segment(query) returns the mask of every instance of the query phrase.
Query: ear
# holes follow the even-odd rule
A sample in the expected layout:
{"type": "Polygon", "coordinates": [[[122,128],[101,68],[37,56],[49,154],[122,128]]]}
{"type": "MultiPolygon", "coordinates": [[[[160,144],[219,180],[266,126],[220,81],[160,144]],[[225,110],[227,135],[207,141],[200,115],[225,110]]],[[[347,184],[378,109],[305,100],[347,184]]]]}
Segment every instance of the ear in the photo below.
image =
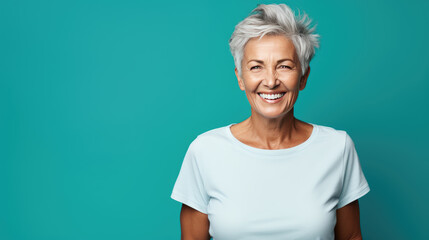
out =
{"type": "Polygon", "coordinates": [[[301,91],[302,90],[305,88],[307,81],[310,71],[310,67],[308,67],[306,73],[301,77],[299,90],[301,91]]]}
{"type": "Polygon", "coordinates": [[[244,83],[241,77],[239,76],[237,68],[235,68],[235,74],[237,78],[240,89],[243,91],[245,90],[244,83]]]}

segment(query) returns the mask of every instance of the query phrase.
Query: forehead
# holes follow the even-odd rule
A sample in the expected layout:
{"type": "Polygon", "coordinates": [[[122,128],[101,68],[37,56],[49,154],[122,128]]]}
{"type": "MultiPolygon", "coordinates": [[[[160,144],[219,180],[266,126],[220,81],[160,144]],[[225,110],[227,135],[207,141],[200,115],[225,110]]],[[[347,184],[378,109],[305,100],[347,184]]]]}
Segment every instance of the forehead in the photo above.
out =
{"type": "Polygon", "coordinates": [[[245,46],[244,51],[244,58],[248,59],[253,58],[259,59],[270,58],[285,58],[296,59],[296,53],[295,48],[293,43],[290,39],[285,36],[281,35],[266,35],[260,39],[257,37],[250,39],[245,46]]]}

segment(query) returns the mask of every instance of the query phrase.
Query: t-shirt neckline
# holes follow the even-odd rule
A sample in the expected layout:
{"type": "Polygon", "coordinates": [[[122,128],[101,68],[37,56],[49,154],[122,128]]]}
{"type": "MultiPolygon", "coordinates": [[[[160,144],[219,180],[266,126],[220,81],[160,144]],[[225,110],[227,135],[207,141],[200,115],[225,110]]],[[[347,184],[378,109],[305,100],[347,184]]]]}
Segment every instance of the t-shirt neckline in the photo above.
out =
{"type": "Polygon", "coordinates": [[[232,133],[230,127],[237,123],[231,123],[225,127],[225,129],[229,138],[231,139],[232,143],[246,150],[247,151],[258,154],[268,156],[282,156],[298,152],[308,146],[315,138],[318,133],[319,129],[317,124],[310,123],[313,127],[312,132],[309,138],[302,143],[293,147],[282,149],[263,149],[250,146],[238,140],[232,133]]]}

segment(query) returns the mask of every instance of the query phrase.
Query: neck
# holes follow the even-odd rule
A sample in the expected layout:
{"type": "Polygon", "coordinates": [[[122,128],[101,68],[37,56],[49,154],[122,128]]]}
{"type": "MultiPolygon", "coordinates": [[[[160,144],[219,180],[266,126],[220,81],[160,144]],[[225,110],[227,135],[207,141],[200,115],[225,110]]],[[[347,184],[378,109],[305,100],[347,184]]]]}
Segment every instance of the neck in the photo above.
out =
{"type": "Polygon", "coordinates": [[[298,120],[294,117],[293,113],[294,107],[288,113],[283,116],[278,118],[274,118],[270,119],[253,112],[249,118],[245,120],[245,128],[252,136],[253,134],[253,139],[257,139],[260,143],[265,145],[269,148],[275,148],[283,144],[292,140],[292,136],[297,132],[297,124],[298,120]]]}

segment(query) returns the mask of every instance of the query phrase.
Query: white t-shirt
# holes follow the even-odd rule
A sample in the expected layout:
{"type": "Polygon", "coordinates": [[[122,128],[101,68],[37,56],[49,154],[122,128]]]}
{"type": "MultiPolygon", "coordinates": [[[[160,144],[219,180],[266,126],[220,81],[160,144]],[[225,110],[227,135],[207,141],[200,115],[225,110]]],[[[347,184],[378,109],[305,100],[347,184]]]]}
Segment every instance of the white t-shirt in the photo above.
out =
{"type": "Polygon", "coordinates": [[[237,240],[334,239],[334,229],[336,222],[336,210],[361,197],[371,190],[363,173],[353,141],[345,131],[314,124],[311,136],[304,142],[292,148],[273,150],[255,148],[241,142],[233,136],[230,130],[231,124],[199,134],[188,148],[172,192],[171,198],[187,205],[207,215],[210,223],[209,233],[214,240],[237,240]]]}

